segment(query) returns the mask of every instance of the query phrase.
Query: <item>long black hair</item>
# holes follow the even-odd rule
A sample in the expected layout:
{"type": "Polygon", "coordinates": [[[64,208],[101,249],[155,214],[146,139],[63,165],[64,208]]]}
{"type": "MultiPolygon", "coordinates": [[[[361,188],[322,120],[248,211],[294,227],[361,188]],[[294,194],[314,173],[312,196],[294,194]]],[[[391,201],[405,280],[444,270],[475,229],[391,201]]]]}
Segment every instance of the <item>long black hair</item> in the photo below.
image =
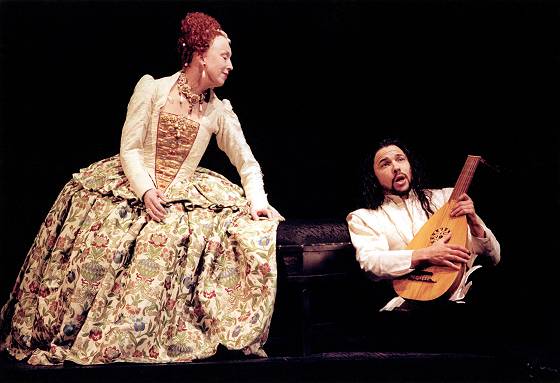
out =
{"type": "Polygon", "coordinates": [[[362,207],[375,210],[384,203],[385,195],[384,190],[379,181],[374,173],[373,166],[375,154],[382,148],[392,145],[399,147],[407,157],[411,167],[412,178],[411,183],[411,190],[415,192],[427,217],[430,217],[434,212],[431,205],[431,192],[425,188],[424,181],[424,173],[420,164],[407,146],[397,138],[392,137],[383,139],[367,154],[362,166],[362,207]]]}

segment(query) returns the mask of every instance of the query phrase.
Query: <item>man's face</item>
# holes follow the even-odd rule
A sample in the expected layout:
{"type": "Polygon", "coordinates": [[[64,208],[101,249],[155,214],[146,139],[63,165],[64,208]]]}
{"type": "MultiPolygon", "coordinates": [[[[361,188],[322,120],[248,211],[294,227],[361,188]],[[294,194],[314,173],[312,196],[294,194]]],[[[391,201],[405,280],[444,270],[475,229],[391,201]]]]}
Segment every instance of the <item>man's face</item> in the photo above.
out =
{"type": "Polygon", "coordinates": [[[375,153],[373,166],[375,175],[383,188],[386,194],[406,195],[410,191],[412,177],[410,164],[408,158],[398,146],[391,145],[382,148],[375,153]]]}

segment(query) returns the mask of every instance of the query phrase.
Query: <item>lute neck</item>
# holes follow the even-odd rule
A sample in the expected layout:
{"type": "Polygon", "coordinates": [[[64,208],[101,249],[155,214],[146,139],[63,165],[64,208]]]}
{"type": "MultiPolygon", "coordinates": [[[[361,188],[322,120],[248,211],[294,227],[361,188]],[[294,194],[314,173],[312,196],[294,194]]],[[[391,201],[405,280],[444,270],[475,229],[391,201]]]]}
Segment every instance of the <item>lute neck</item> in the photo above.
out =
{"type": "Polygon", "coordinates": [[[468,155],[466,161],[460,174],[456,182],[455,186],[451,195],[450,200],[456,201],[462,194],[467,192],[473,177],[475,171],[482,157],[478,156],[468,155]]]}

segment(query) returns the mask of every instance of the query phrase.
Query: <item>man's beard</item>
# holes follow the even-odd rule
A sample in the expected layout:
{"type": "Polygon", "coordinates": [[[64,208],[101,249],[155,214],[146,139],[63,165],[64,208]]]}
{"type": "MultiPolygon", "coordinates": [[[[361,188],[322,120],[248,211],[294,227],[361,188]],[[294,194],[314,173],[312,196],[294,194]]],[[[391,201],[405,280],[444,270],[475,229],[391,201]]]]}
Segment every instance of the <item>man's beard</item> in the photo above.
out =
{"type": "Polygon", "coordinates": [[[392,188],[391,187],[390,194],[396,195],[400,197],[408,197],[409,194],[411,189],[411,188],[410,184],[407,189],[402,191],[394,190],[396,189],[392,188]]]}
{"type": "Polygon", "coordinates": [[[394,177],[391,187],[390,193],[401,197],[406,197],[409,195],[411,188],[411,181],[407,175],[403,173],[398,174],[401,175],[405,177],[407,181],[408,185],[408,186],[405,190],[401,191],[396,190],[393,185],[394,185],[394,181],[398,175],[394,177]]]}

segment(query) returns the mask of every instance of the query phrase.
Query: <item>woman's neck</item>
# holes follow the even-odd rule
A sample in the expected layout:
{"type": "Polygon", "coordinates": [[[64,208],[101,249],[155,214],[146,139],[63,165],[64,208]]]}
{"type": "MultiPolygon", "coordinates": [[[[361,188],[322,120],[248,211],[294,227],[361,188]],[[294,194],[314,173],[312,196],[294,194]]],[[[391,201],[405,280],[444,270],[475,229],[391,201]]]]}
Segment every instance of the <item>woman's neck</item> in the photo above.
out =
{"type": "Polygon", "coordinates": [[[209,88],[206,86],[204,86],[202,79],[202,71],[197,68],[193,66],[189,66],[184,69],[185,75],[188,83],[194,93],[199,94],[204,92],[209,88]]]}

